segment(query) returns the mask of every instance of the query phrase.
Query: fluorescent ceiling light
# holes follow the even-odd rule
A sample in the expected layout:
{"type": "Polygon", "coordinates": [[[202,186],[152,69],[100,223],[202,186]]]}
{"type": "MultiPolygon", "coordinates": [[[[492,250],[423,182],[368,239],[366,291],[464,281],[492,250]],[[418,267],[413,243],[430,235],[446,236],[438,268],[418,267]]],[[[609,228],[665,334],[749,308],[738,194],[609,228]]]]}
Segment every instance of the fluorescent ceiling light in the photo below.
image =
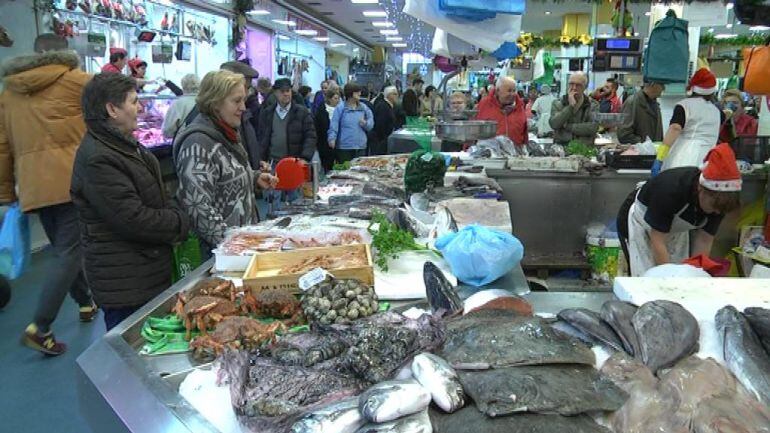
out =
{"type": "Polygon", "coordinates": [[[733,9],[734,5],[733,3],[729,3],[726,5],[726,9],[728,10],[733,9]]]}
{"type": "Polygon", "coordinates": [[[348,44],[344,43],[332,43],[331,46],[334,47],[338,47],[345,46],[348,44]]]}
{"type": "Polygon", "coordinates": [[[366,17],[387,17],[387,13],[383,11],[373,10],[369,10],[367,11],[363,11],[363,15],[366,17]]]}
{"type": "Polygon", "coordinates": [[[408,44],[404,43],[397,42],[392,44],[393,47],[400,48],[407,47],[407,45],[408,44]]]}
{"type": "Polygon", "coordinates": [[[329,41],[329,37],[314,37],[313,39],[317,41],[324,42],[329,41]]]}
{"type": "Polygon", "coordinates": [[[290,40],[291,38],[287,36],[283,35],[277,35],[278,39],[285,40],[290,40]]]}
{"type": "Polygon", "coordinates": [[[375,27],[394,27],[394,24],[388,21],[375,21],[371,24],[375,27]]]}
{"type": "Polygon", "coordinates": [[[378,0],[351,0],[351,3],[356,4],[378,4],[378,0]]]}
{"type": "Polygon", "coordinates": [[[276,19],[274,19],[271,21],[277,24],[284,25],[291,27],[295,26],[298,24],[294,21],[282,20],[276,19]]]}
{"type": "Polygon", "coordinates": [[[307,36],[314,36],[318,34],[318,30],[308,29],[298,29],[294,31],[297,34],[307,36]]]}
{"type": "Polygon", "coordinates": [[[736,36],[732,34],[718,34],[714,36],[717,39],[725,39],[730,38],[736,36]]]}
{"type": "Polygon", "coordinates": [[[397,29],[383,29],[385,30],[380,30],[380,34],[385,35],[398,35],[398,33],[399,33],[397,29]]]}
{"type": "Polygon", "coordinates": [[[733,27],[733,24],[731,23],[727,23],[725,27],[729,29],[733,27]]]}
{"type": "Polygon", "coordinates": [[[753,26],[749,27],[750,32],[751,31],[765,31],[770,30],[770,27],[766,26],[753,26]]]}
{"type": "Polygon", "coordinates": [[[247,14],[252,15],[270,15],[270,12],[266,10],[262,9],[258,9],[260,10],[254,10],[247,12],[247,14]]]}
{"type": "Polygon", "coordinates": [[[397,41],[401,41],[404,39],[400,36],[389,36],[385,38],[386,41],[391,42],[397,41]]]}

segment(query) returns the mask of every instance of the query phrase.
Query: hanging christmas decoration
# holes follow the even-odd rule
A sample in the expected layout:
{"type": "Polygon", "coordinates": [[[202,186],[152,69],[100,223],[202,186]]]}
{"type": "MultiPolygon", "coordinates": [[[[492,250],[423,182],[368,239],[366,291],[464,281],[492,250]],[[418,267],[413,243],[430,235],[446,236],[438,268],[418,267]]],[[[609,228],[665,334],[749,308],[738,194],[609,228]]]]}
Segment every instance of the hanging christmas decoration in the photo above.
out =
{"type": "Polygon", "coordinates": [[[740,47],[747,46],[764,45],[768,37],[770,37],[770,33],[764,32],[766,33],[755,33],[739,35],[734,35],[733,37],[725,38],[716,38],[714,34],[710,33],[700,36],[700,46],[733,46],[740,47]]]}

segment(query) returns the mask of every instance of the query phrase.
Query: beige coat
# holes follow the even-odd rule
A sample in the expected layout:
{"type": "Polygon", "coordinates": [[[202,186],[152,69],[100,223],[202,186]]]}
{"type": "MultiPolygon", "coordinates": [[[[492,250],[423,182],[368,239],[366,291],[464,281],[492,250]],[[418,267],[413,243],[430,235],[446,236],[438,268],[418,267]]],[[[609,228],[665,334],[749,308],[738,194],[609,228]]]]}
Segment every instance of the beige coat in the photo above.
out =
{"type": "Polygon", "coordinates": [[[91,76],[78,69],[79,61],[76,53],[61,51],[15,57],[5,62],[0,73],[6,87],[0,96],[0,204],[16,201],[16,186],[21,207],[25,211],[70,202],[70,187],[74,157],[85,131],[81,107],[82,89],[91,76]]]}

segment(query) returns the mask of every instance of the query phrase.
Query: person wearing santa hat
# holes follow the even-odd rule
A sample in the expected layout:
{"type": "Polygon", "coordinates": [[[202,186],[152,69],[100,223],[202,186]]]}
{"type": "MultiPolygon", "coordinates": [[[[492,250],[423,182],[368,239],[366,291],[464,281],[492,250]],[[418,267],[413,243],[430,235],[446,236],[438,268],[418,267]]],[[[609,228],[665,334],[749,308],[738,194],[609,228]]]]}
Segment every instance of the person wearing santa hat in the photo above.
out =
{"type": "Polygon", "coordinates": [[[689,97],[678,102],[675,106],[668,130],[664,136],[663,145],[658,148],[657,159],[652,171],[654,176],[660,171],[686,166],[698,167],[710,149],[714,147],[718,142],[720,128],[724,120],[724,115],[713,102],[713,96],[717,90],[716,76],[706,68],[700,68],[691,78],[686,90],[691,93],[689,97]]]}
{"type": "Polygon", "coordinates": [[[110,62],[102,67],[101,72],[104,73],[122,73],[127,63],[127,51],[122,48],[116,48],[114,47],[109,49],[110,55],[110,62]]]}
{"type": "Polygon", "coordinates": [[[714,239],[724,215],[740,207],[739,197],[742,183],[735,156],[729,145],[723,142],[712,149],[707,156],[702,170],[691,166],[674,168],[662,172],[630,194],[619,210],[617,221],[618,232],[622,248],[630,268],[630,276],[641,276],[650,268],[667,263],[680,263],[686,258],[700,254],[709,255],[714,239]],[[693,244],[690,249],[690,234],[694,231],[693,244]]]}

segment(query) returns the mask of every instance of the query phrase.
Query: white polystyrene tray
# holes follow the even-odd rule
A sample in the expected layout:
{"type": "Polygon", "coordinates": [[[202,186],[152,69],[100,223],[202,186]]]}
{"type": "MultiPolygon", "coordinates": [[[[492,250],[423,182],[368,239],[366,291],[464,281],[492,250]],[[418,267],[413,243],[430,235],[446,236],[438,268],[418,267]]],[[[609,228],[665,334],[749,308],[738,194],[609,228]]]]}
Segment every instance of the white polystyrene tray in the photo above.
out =
{"type": "Polygon", "coordinates": [[[721,341],[716,331],[714,318],[718,310],[727,305],[732,305],[740,311],[748,307],[757,307],[770,308],[770,285],[767,280],[738,278],[641,278],[619,277],[614,280],[613,291],[619,299],[639,305],[656,300],[667,300],[679,303],[697,319],[700,327],[700,351],[696,354],[703,358],[712,357],[720,362],[724,361],[721,341]]]}
{"type": "Polygon", "coordinates": [[[382,272],[375,264],[375,292],[380,300],[396,300],[423,299],[427,296],[423,277],[423,269],[425,261],[431,261],[442,271],[447,279],[453,286],[457,286],[457,278],[452,274],[447,261],[432,252],[407,251],[400,253],[396,260],[390,260],[388,264],[389,272],[382,272]]]}

